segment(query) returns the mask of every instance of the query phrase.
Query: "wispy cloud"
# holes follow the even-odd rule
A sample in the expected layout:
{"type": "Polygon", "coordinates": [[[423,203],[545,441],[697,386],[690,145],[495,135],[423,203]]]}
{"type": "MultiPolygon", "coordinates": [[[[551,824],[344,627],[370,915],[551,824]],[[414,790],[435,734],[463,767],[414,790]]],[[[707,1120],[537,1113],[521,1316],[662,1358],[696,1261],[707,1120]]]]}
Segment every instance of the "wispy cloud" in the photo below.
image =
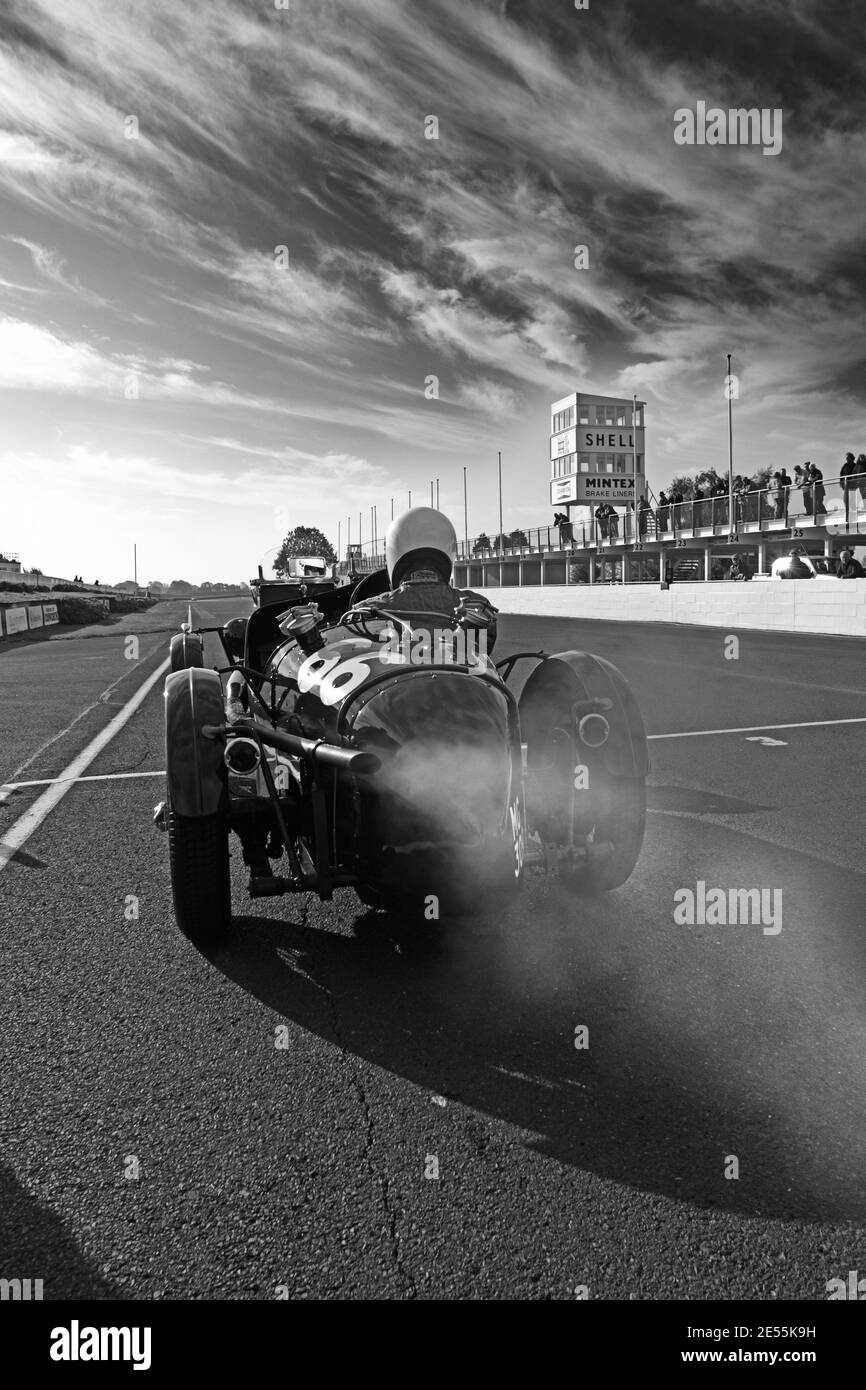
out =
{"type": "MultiPolygon", "coordinates": [[[[738,441],[744,468],[789,456],[805,435],[844,453],[865,399],[866,323],[860,250],[866,155],[866,18],[841,0],[705,0],[688,7],[609,0],[584,12],[531,0],[520,6],[459,0],[310,0],[283,10],[219,0],[197,7],[156,0],[135,8],[104,0],[12,0],[0,54],[0,190],[9,211],[0,256],[6,315],[0,322],[0,388],[17,392],[13,445],[35,457],[46,444],[45,420],[86,453],[66,455],[64,466],[86,474],[90,457],[145,458],[118,487],[144,480],[181,504],[188,477],[212,485],[205,449],[222,460],[215,476],[266,489],[286,469],[301,499],[334,527],[345,479],[372,503],[441,474],[449,503],[459,502],[462,465],[483,476],[492,447],[505,444],[506,504],[514,525],[547,516],[547,403],[570,388],[641,393],[650,400],[649,468],[682,468],[724,452],[724,351],[734,351],[741,382],[738,441]],[[770,161],[751,148],[682,148],[673,142],[673,112],[701,100],[722,106],[756,105],[784,109],[784,154],[770,161]],[[138,378],[138,404],[121,413],[131,374],[138,378]],[[588,247],[589,268],[575,268],[575,246],[588,247]],[[430,375],[439,378],[439,399],[424,394],[430,375]]],[[[480,523],[494,500],[485,483],[472,508],[480,523]]]]}

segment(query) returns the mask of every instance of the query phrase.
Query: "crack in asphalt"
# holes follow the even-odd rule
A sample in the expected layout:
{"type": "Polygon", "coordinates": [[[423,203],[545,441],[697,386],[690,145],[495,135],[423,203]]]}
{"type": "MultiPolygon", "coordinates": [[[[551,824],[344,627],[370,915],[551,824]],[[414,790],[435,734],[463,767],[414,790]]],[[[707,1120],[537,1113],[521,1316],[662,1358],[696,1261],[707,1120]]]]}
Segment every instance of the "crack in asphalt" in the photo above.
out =
{"type": "MultiPolygon", "coordinates": [[[[402,1292],[410,1299],[417,1298],[417,1284],[405,1264],[402,1243],[397,1223],[398,1212],[391,1200],[391,1179],[377,1170],[372,1158],[372,1153],[375,1143],[376,1120],[357,1067],[352,1059],[352,1054],[344,1041],[336,995],[326,984],[326,993],[333,1035],[342,1061],[346,1068],[353,1091],[362,1111],[365,1135],[364,1160],[373,1185],[379,1189],[390,1241],[392,1259],[402,1292]]],[[[316,949],[317,930],[309,924],[309,899],[304,897],[300,931],[309,939],[316,977],[324,980],[326,973],[321,971],[316,949]]]]}

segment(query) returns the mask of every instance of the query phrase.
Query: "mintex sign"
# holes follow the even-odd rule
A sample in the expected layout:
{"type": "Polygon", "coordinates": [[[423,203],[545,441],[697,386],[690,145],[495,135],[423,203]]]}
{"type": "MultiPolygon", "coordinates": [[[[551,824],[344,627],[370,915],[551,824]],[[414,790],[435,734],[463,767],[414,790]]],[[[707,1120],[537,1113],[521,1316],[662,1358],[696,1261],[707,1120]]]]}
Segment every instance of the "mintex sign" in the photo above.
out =
{"type": "Polygon", "coordinates": [[[612,504],[631,502],[635,497],[634,478],[611,475],[578,474],[576,479],[577,487],[576,502],[586,504],[595,504],[601,501],[606,501],[612,504]]]}

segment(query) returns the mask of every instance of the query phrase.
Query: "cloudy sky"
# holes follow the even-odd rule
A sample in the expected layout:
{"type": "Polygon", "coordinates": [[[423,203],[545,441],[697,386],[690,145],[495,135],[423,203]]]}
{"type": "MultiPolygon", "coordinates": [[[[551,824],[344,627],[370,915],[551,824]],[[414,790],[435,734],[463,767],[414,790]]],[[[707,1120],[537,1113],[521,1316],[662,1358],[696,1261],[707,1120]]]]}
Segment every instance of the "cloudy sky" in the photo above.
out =
{"type": "Polygon", "coordinates": [[[4,0],[0,34],[0,360],[3,502],[0,543],[47,572],[113,581],[129,577],[137,541],[140,579],[245,579],[291,525],[318,524],[336,543],[338,521],[370,538],[370,512],[428,498],[431,477],[462,533],[463,466],[469,467],[469,533],[497,526],[496,451],[502,449],[506,528],[549,521],[547,443],[550,401],[577,388],[646,398],[649,481],[657,492],[675,471],[727,462],[725,351],[734,352],[736,471],[811,457],[830,475],[848,449],[866,450],[866,322],[863,220],[866,197],[866,8],[857,0],[594,0],[582,11],[566,0],[298,0],[51,0],[4,0]],[[757,147],[677,145],[674,112],[698,104],[783,110],[783,152],[773,158],[757,147]],[[574,269],[575,245],[589,246],[590,268],[574,269]]]}

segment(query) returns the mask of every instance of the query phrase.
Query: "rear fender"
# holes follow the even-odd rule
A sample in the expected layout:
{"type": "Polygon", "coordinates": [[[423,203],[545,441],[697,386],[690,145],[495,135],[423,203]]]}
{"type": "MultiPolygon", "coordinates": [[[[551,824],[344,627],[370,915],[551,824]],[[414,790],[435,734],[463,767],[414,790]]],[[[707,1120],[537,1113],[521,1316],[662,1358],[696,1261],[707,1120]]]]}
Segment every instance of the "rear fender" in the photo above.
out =
{"type": "Polygon", "coordinates": [[[171,673],[165,683],[165,722],[167,799],[173,811],[179,816],[198,817],[211,815],[225,807],[227,792],[222,740],[206,738],[202,733],[203,725],[223,725],[225,716],[222,687],[219,675],[214,671],[202,668],[192,668],[171,673]]]}
{"type": "Polygon", "coordinates": [[[519,701],[521,730],[550,728],[560,721],[566,708],[582,701],[601,699],[610,701],[610,708],[602,710],[610,725],[610,736],[602,754],[602,762],[612,776],[644,779],[648,771],[646,735],[640,711],[634,696],[622,673],[611,663],[600,657],[581,651],[565,651],[540,662],[525,683],[519,701]]]}

